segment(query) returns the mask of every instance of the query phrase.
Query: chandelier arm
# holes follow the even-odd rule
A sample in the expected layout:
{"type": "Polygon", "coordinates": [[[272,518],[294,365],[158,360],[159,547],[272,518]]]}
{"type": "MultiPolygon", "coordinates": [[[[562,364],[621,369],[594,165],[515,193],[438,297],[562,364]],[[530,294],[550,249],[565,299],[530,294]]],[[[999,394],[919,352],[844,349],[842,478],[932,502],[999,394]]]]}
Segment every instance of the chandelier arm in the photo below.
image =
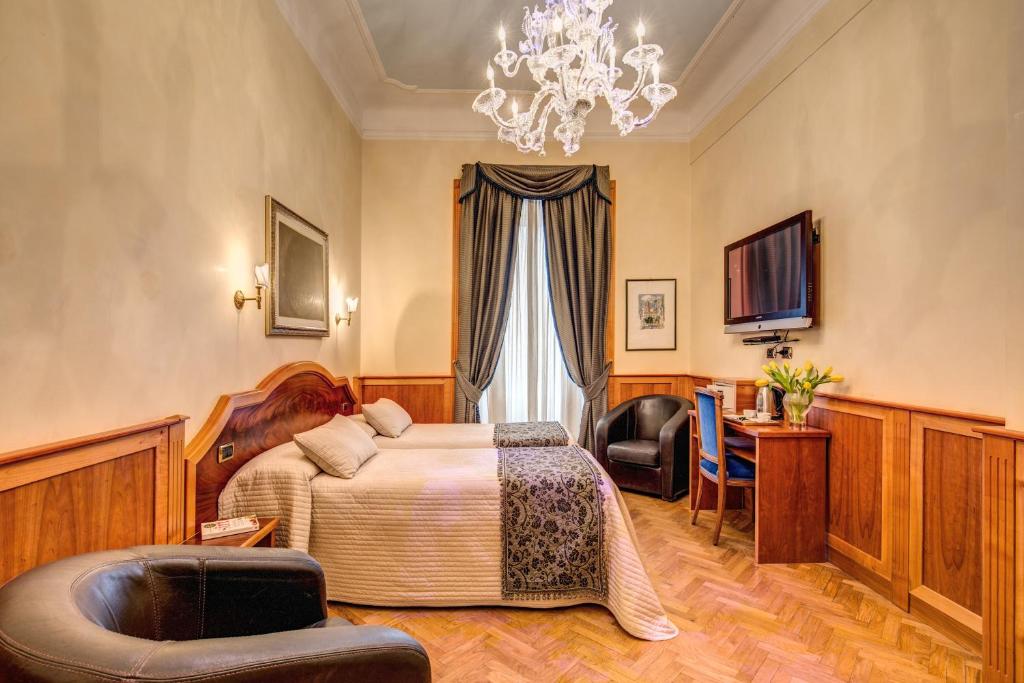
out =
{"type": "Polygon", "coordinates": [[[648,126],[656,117],[660,111],[662,107],[652,107],[652,111],[645,117],[636,121],[636,127],[640,128],[644,128],[648,126]]]}
{"type": "Polygon", "coordinates": [[[514,78],[517,74],[523,62],[530,56],[524,53],[516,59],[514,63],[514,68],[510,68],[506,65],[502,65],[495,57],[495,62],[500,66],[504,75],[509,78],[514,78]]]}

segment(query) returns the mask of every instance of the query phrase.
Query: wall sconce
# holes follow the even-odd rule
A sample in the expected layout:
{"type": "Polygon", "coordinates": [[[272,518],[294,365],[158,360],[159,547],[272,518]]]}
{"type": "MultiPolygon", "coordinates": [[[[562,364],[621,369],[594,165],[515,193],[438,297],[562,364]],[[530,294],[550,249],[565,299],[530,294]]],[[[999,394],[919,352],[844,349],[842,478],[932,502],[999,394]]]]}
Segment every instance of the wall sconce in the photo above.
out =
{"type": "Polygon", "coordinates": [[[345,321],[349,327],[351,324],[353,314],[357,311],[359,303],[359,297],[348,297],[346,300],[346,305],[348,316],[344,317],[338,312],[335,317],[336,324],[340,325],[340,322],[345,321]]]}
{"type": "Polygon", "coordinates": [[[269,286],[269,265],[266,263],[255,266],[254,273],[255,286],[257,291],[255,297],[245,297],[243,290],[237,290],[234,294],[233,301],[236,309],[241,310],[246,301],[256,301],[258,310],[262,308],[262,293],[263,289],[269,286]]]}

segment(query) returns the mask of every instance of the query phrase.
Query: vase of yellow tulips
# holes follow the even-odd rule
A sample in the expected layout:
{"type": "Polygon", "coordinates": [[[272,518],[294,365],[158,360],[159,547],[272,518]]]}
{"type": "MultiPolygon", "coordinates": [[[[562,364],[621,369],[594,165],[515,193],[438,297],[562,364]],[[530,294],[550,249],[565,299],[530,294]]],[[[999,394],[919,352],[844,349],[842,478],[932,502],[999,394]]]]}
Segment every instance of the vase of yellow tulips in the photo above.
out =
{"type": "Polygon", "coordinates": [[[758,379],[755,384],[760,387],[772,385],[780,387],[785,393],[783,403],[787,423],[792,426],[801,427],[806,425],[807,414],[813,403],[815,390],[823,384],[843,382],[843,376],[834,374],[831,366],[820,372],[810,360],[802,366],[793,367],[787,362],[780,365],[773,361],[761,367],[767,377],[758,379]]]}

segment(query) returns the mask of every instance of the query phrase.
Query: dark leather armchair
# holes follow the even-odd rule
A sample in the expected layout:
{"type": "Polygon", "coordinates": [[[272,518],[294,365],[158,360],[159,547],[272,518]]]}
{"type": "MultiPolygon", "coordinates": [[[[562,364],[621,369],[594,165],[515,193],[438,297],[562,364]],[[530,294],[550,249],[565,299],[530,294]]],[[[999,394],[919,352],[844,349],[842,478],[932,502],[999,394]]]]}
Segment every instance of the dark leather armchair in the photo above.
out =
{"type": "Polygon", "coordinates": [[[320,565],[304,553],[282,549],[175,546],[150,546],[76,556],[45,565],[13,579],[0,590],[0,681],[64,682],[97,681],[215,681],[222,683],[269,681],[374,682],[429,682],[431,665],[424,650],[413,638],[396,629],[374,626],[355,626],[341,618],[327,618],[324,577],[320,565]]]}
{"type": "Polygon", "coordinates": [[[667,395],[648,395],[629,400],[617,406],[600,419],[596,428],[594,455],[620,488],[659,495],[665,500],[674,500],[689,492],[689,412],[693,407],[693,402],[680,397],[667,395]]]}

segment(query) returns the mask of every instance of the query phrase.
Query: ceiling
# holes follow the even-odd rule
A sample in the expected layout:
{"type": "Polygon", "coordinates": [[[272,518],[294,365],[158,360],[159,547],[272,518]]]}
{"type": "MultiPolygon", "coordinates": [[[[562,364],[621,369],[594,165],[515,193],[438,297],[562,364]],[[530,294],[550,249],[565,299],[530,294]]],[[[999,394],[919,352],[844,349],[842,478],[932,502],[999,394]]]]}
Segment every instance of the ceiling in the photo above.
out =
{"type": "MultiPolygon", "coordinates": [[[[471,110],[472,98],[486,86],[483,75],[487,62],[498,49],[496,34],[499,21],[508,29],[510,48],[519,38],[524,0],[276,0],[278,7],[360,134],[367,138],[493,138],[497,133],[489,120],[471,110]]],[[[662,67],[663,80],[675,83],[680,93],[647,129],[636,131],[627,139],[644,138],[686,140],[694,136],[741,90],[828,0],[617,0],[605,13],[619,23],[619,45],[629,45],[637,20],[642,18],[647,27],[647,40],[661,45],[665,51],[662,67]]],[[[587,137],[618,137],[605,116],[590,116],[587,137]]],[[[507,89],[530,88],[528,76],[513,82],[498,80],[507,89]]]]}
{"type": "MultiPolygon", "coordinates": [[[[513,50],[520,37],[523,14],[523,0],[435,0],[428,2],[385,0],[357,0],[385,71],[394,79],[421,89],[450,90],[480,90],[487,86],[484,74],[487,62],[500,49],[496,34],[499,22],[508,29],[509,45],[513,50]]],[[[605,18],[613,18],[619,25],[616,35],[620,54],[633,45],[636,22],[642,18],[647,28],[647,41],[662,44],[666,54],[661,63],[663,79],[676,81],[732,3],[732,0],[618,0],[606,11],[605,18]]]]}

